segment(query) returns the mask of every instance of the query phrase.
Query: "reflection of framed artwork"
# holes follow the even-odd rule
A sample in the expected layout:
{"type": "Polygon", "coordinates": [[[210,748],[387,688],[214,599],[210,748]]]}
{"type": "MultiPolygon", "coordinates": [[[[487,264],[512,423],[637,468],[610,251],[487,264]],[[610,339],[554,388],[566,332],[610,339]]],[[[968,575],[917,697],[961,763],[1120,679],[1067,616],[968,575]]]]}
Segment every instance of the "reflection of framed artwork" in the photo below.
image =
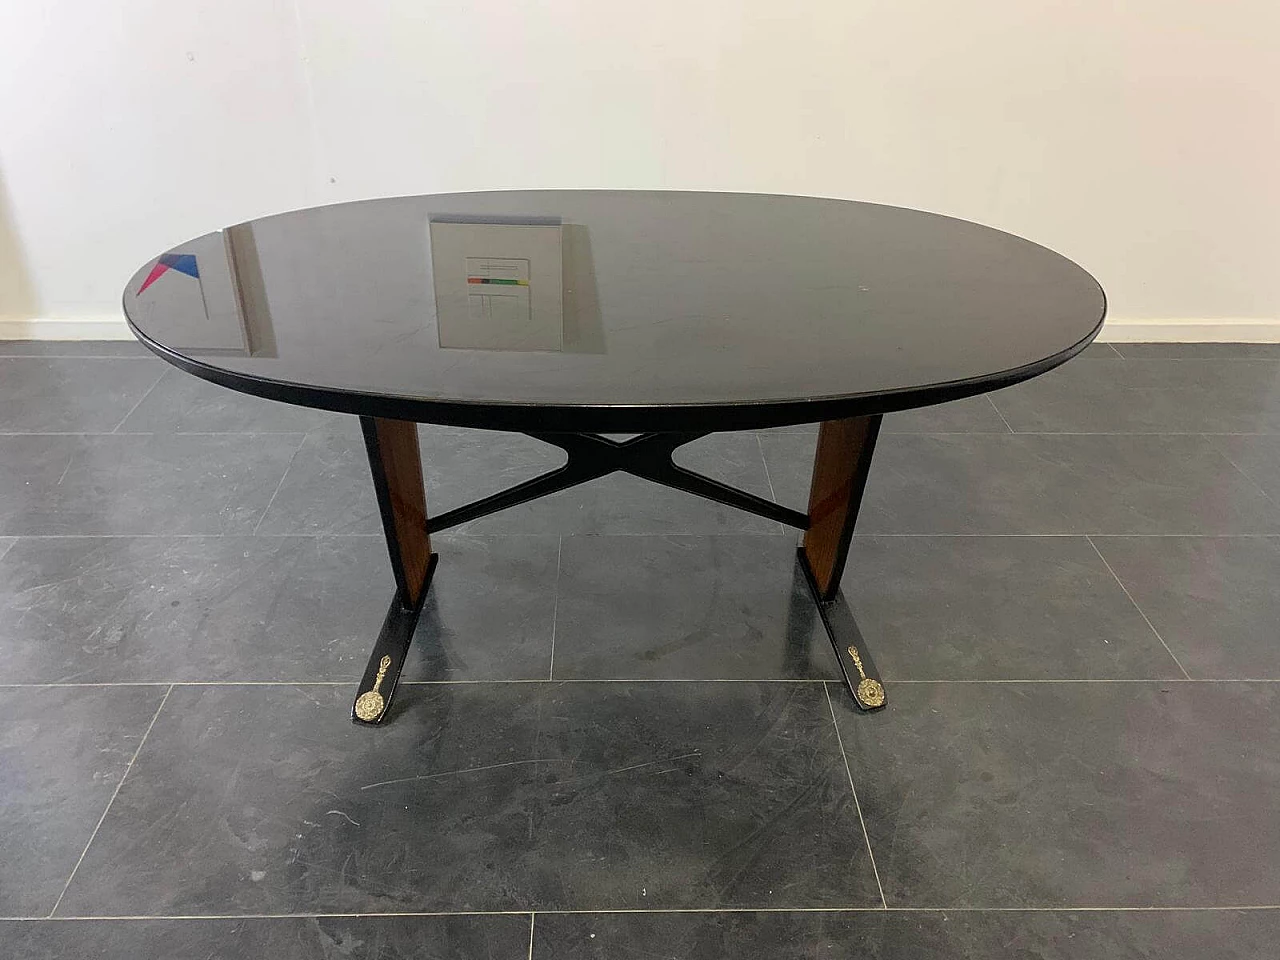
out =
{"type": "Polygon", "coordinates": [[[243,224],[188,242],[178,254],[168,254],[161,258],[139,291],[139,296],[158,282],[166,282],[166,330],[170,344],[191,354],[214,355],[275,356],[274,336],[251,224],[243,224]],[[163,276],[167,272],[180,274],[181,284],[163,276]]]}
{"type": "Polygon", "coordinates": [[[439,342],[445,348],[533,351],[560,351],[563,347],[562,236],[559,222],[479,222],[466,218],[439,218],[430,222],[431,259],[439,342]]]}

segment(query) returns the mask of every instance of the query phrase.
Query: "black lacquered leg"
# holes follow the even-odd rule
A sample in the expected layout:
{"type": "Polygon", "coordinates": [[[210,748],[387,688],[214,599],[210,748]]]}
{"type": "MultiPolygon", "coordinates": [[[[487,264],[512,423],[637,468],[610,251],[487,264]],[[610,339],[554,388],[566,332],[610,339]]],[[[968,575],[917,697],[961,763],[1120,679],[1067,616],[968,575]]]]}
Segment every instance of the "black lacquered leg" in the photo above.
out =
{"type": "Polygon", "coordinates": [[[664,459],[638,466],[629,467],[628,471],[639,477],[713,501],[721,503],[789,525],[804,529],[807,525],[808,519],[806,515],[693,472],[672,463],[669,456],[664,459]]]}
{"type": "Polygon", "coordinates": [[[352,719],[359,724],[379,725],[389,716],[391,703],[425,599],[430,580],[438,559],[437,554],[431,554],[424,583],[417,604],[405,606],[398,591],[392,601],[375,644],[359,687],[360,692],[352,706],[352,719]]]}
{"type": "Polygon", "coordinates": [[[500,492],[435,516],[427,524],[432,533],[619,471],[802,529],[810,526],[807,515],[677,466],[672,460],[672,454],[678,447],[706,435],[702,433],[649,433],[618,441],[592,434],[528,433],[531,437],[559,447],[567,453],[567,461],[563,466],[500,492]]]}
{"type": "Polygon", "coordinates": [[[847,686],[857,706],[864,711],[878,710],[886,705],[886,694],[871,656],[858,626],[841,593],[837,591],[827,600],[810,566],[804,550],[800,548],[797,552],[797,562],[805,578],[826,632],[832,644],[847,686]]]}

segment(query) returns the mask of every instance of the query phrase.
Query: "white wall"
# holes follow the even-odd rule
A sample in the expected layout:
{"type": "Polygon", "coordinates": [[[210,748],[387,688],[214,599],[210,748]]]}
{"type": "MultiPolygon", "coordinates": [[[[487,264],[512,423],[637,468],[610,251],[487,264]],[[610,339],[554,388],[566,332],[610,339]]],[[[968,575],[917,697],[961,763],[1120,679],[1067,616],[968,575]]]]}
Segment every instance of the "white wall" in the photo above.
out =
{"type": "Polygon", "coordinates": [[[131,271],[159,249],[222,224],[285,208],[372,195],[513,186],[677,187],[807,193],[910,205],[978,220],[1031,237],[1078,260],[1103,280],[1117,318],[1280,318],[1280,3],[1271,0],[998,0],[829,0],[786,4],[761,0],[538,0],[192,0],[179,4],[157,0],[0,0],[0,317],[118,317],[118,292],[131,271]]]}

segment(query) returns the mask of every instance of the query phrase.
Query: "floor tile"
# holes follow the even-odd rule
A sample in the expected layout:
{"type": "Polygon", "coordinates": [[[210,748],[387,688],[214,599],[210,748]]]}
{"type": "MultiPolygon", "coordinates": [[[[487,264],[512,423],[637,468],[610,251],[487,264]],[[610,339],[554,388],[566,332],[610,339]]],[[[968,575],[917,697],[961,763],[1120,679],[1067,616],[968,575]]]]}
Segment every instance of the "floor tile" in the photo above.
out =
{"type": "Polygon", "coordinates": [[[762,438],[772,435],[798,434],[816,436],[821,424],[816,422],[778,427],[766,428],[756,431],[762,438]]]}
{"type": "MultiPolygon", "coordinates": [[[[882,423],[881,432],[886,434],[905,433],[991,433],[1008,434],[1010,430],[995,408],[984,394],[961,400],[887,414],[882,423]]],[[[813,423],[760,430],[761,435],[778,434],[803,434],[816,435],[820,424],[813,423]]]]}
{"type": "Polygon", "coordinates": [[[861,715],[842,697],[835,705],[886,899],[891,907],[1218,906],[1280,903],[1280,821],[1274,816],[1274,798],[1280,785],[1280,686],[1267,683],[1180,683],[896,684],[887,711],[861,715]]]}
{"type": "Polygon", "coordinates": [[[1114,360],[1067,364],[1042,376],[993,394],[992,401],[1015,432],[1250,433],[1280,433],[1280,361],[1203,359],[1171,360],[1114,360]]]}
{"type": "Polygon", "coordinates": [[[1183,673],[1085,537],[855,537],[842,589],[885,680],[1100,679],[1144,679],[1183,678],[1183,673]]]}
{"type": "Polygon", "coordinates": [[[1095,542],[1131,595],[1193,678],[1280,679],[1280,645],[1277,632],[1280,616],[1280,538],[1258,537],[1222,538],[1098,538],[1095,542]]]}
{"type": "Polygon", "coordinates": [[[1275,502],[1280,503],[1280,437],[1263,436],[1213,437],[1216,447],[1275,502]]]}
{"type": "Polygon", "coordinates": [[[137,340],[131,339],[107,341],[0,340],[0,357],[17,356],[69,357],[151,357],[155,356],[137,340]]]}
{"type": "MultiPolygon", "coordinates": [[[[885,434],[908,433],[1009,433],[1010,429],[986,393],[977,396],[935,405],[886,414],[880,430],[885,434]]],[[[1119,359],[1119,354],[1108,344],[1093,343],[1074,360],[1079,361],[1098,359],[1119,359]]],[[[761,434],[790,433],[816,434],[819,424],[813,423],[760,430],[761,434]]]]}
{"type": "Polygon", "coordinates": [[[884,415],[881,429],[883,433],[988,433],[1007,434],[1010,429],[985,394],[962,400],[884,415]]]}
{"type": "MultiPolygon", "coordinates": [[[[391,595],[391,578],[357,418],[256,400],[167,368],[137,343],[4,344],[0,347],[0,435],[0,451],[0,682],[189,680],[174,689],[58,912],[67,916],[536,910],[534,957],[967,957],[1249,959],[1274,954],[1280,911],[1158,909],[1280,903],[1280,829],[1272,812],[1280,774],[1280,683],[1280,605],[1280,345],[1094,345],[1061,369],[1005,392],[887,416],[842,588],[890,689],[886,712],[857,714],[837,678],[829,645],[794,577],[794,530],[621,474],[432,537],[441,558],[387,727],[368,731],[349,724],[350,699],[391,595]],[[829,689],[890,906],[935,908],[884,912],[825,695],[829,689]],[[1236,682],[1186,682],[1161,637],[1193,677],[1236,682]],[[708,912],[557,914],[556,910],[708,912]],[[240,682],[337,681],[295,686],[240,682]]],[[[165,685],[0,688],[0,916],[44,916],[54,904],[164,695],[165,685]]],[[[519,916],[0,921],[0,956],[527,956],[530,918],[519,916]]],[[[520,435],[421,426],[428,504],[434,514],[556,467],[561,451],[520,435]]],[[[682,464],[803,509],[817,425],[710,436],[680,451],[682,464]]]]}
{"type": "Polygon", "coordinates": [[[796,571],[796,537],[786,534],[772,536],[564,537],[556,617],[556,679],[840,679],[839,670],[806,584],[796,571]]]}
{"type": "Polygon", "coordinates": [[[933,958],[1001,960],[1248,960],[1270,956],[1280,935],[1280,911],[1038,912],[878,912],[729,913],[537,915],[532,960],[696,960],[754,957],[776,960],[929,960],[933,958]]]}
{"type": "MultiPolygon", "coordinates": [[[[559,538],[554,536],[481,537],[463,534],[445,534],[431,538],[439,559],[402,676],[405,681],[547,679],[551,668],[552,637],[555,619],[559,538]]],[[[371,648],[374,634],[368,634],[363,646],[371,648]]],[[[377,547],[385,553],[385,547],[379,538],[377,547]]],[[[379,601],[385,609],[390,596],[379,601]]]]}
{"type": "MultiPolygon", "coordinates": [[[[381,537],[93,537],[25,538],[0,563],[0,682],[269,681],[357,681],[361,674],[395,588],[381,537]]],[[[546,679],[549,670],[558,538],[441,538],[434,544],[442,557],[405,671],[404,679],[546,679]]]]}
{"type": "Polygon", "coordinates": [[[7,682],[71,682],[266,680],[354,680],[360,675],[393,588],[384,546],[374,538],[129,537],[23,539],[0,563],[0,680],[7,682]]]}
{"type": "Polygon", "coordinates": [[[1262,359],[1280,359],[1280,344],[1274,343],[1116,343],[1115,347],[1118,353],[1127,359],[1203,359],[1207,358],[1262,359]]]}
{"type": "Polygon", "coordinates": [[[166,432],[189,433],[214,432],[303,432],[326,428],[339,414],[251,396],[209,382],[171,367],[154,388],[120,426],[121,432],[166,432]]]}
{"type": "MultiPolygon", "coordinates": [[[[779,532],[777,523],[632,477],[617,474],[459,526],[459,531],[480,534],[595,534],[779,532]]],[[[346,428],[308,435],[260,530],[264,533],[369,533],[381,530],[363,442],[357,431],[346,428]]],[[[556,448],[517,434],[434,427],[419,429],[429,513],[436,514],[506,488],[562,464],[565,456],[556,448]]],[[[708,437],[678,451],[677,462],[766,498],[770,491],[758,444],[752,433],[708,437]]]]}
{"type": "Polygon", "coordinates": [[[0,916],[46,916],[54,905],[126,769],[163,696],[164,687],[122,687],[0,688],[0,781],[3,785],[0,821],[0,916]]]}
{"type": "MultiPolygon", "coordinates": [[[[381,533],[382,529],[363,440],[356,417],[350,417],[327,430],[308,434],[262,524],[261,533],[381,533]]],[[[564,457],[553,447],[516,434],[441,427],[419,427],[428,512],[436,514],[482,496],[486,496],[558,465],[564,457]]]]}
{"type": "MultiPolygon", "coordinates": [[[[951,435],[882,437],[878,443],[858,524],[858,532],[882,534],[1215,534],[1280,532],[1280,508],[1214,447],[1214,440],[1198,436],[951,435]]],[[[814,439],[780,435],[761,438],[776,496],[784,505],[799,506],[806,502],[814,439]]]]}
{"type": "Polygon", "coordinates": [[[0,437],[0,534],[196,534],[251,533],[259,521],[302,437],[283,434],[266,436],[179,436],[175,435],[25,436],[0,437]]]}
{"type": "Polygon", "coordinates": [[[164,370],[162,362],[133,359],[54,359],[31,357],[0,358],[0,433],[111,432],[160,378],[164,370]]]}
{"type": "Polygon", "coordinates": [[[1114,343],[1094,341],[1074,359],[1078,360],[1101,359],[1112,359],[1122,356],[1114,343]]]}
{"type": "Polygon", "coordinates": [[[138,960],[350,960],[526,960],[528,952],[529,920],[527,916],[421,916],[413,917],[323,917],[264,919],[138,920],[91,920],[0,923],[0,947],[8,960],[60,960],[73,957],[128,958],[138,960]]]}
{"type": "Polygon", "coordinates": [[[349,722],[349,692],[334,687],[176,686],[59,909],[63,915],[320,912],[721,906],[874,905],[878,895],[822,684],[524,683],[402,686],[390,725],[360,729],[349,722]]]}

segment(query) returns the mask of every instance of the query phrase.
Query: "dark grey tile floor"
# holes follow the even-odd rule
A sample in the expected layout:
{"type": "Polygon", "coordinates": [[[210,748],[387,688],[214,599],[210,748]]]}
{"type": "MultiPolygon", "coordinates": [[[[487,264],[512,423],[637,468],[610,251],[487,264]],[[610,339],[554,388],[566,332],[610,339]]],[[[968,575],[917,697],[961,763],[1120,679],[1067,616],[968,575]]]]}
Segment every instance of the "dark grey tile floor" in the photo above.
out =
{"type": "MultiPolygon", "coordinates": [[[[359,432],[353,419],[258,401],[188,378],[129,344],[0,344],[0,957],[694,958],[1259,958],[1280,956],[1280,348],[1255,345],[1101,345],[1042,379],[988,396],[887,418],[843,588],[888,685],[890,707],[870,716],[853,709],[793,569],[794,535],[769,522],[618,475],[436,537],[441,562],[388,727],[354,728],[346,712],[392,588],[359,432]]],[[[557,464],[560,452],[520,436],[422,427],[429,506],[440,511],[557,464]]],[[[689,466],[793,506],[803,506],[816,433],[803,427],[712,436],[680,452],[689,466]]]]}

